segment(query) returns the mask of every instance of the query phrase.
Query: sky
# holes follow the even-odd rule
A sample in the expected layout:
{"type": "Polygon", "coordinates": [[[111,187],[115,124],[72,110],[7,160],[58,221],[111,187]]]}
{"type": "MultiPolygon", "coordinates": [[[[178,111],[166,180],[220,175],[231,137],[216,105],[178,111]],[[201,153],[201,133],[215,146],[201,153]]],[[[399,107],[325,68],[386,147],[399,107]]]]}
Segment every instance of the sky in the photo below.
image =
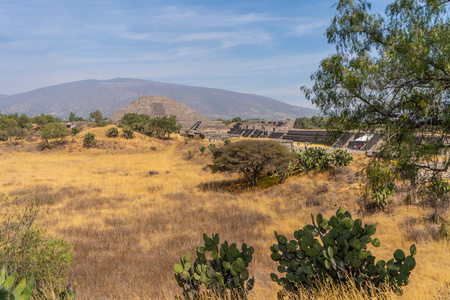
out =
{"type": "Polygon", "coordinates": [[[333,0],[249,0],[233,1],[212,0],[206,1],[180,0],[42,0],[36,1],[0,0],[0,94],[12,95],[43,87],[74,81],[89,79],[135,78],[171,83],[223,89],[266,96],[287,103],[305,107],[314,107],[304,97],[300,90],[301,85],[311,86],[310,75],[318,68],[320,61],[336,51],[334,46],[328,44],[324,33],[335,13],[333,0]]]}

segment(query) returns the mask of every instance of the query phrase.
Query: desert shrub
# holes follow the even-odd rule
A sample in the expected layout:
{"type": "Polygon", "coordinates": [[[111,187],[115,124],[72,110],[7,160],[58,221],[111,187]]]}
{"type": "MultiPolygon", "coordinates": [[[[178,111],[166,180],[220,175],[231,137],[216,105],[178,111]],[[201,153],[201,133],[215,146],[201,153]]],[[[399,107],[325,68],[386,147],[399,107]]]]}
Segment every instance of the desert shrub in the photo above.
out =
{"type": "Polygon", "coordinates": [[[88,148],[90,148],[96,145],[95,134],[91,133],[87,133],[84,137],[83,143],[83,147],[88,148]]]}
{"type": "Polygon", "coordinates": [[[230,246],[226,240],[221,244],[219,250],[219,234],[213,234],[211,238],[204,234],[203,237],[205,244],[203,247],[198,247],[196,252],[197,258],[191,263],[191,255],[188,251],[184,256],[180,258],[180,263],[174,265],[175,277],[179,286],[183,288],[183,296],[187,299],[197,299],[203,296],[224,297],[228,296],[232,298],[246,299],[248,292],[253,288],[254,282],[253,278],[249,279],[249,273],[247,269],[253,258],[254,248],[248,247],[246,243],[243,243],[241,252],[234,242],[230,246]],[[208,253],[211,259],[206,258],[208,253]]]}
{"type": "Polygon", "coordinates": [[[76,136],[79,132],[80,134],[80,128],[78,127],[72,127],[71,131],[71,135],[74,136],[76,136]]]}
{"type": "Polygon", "coordinates": [[[118,137],[119,133],[118,129],[115,127],[113,127],[109,129],[106,132],[106,136],[110,138],[113,138],[118,137]]]}
{"type": "Polygon", "coordinates": [[[216,145],[213,143],[211,143],[208,147],[209,151],[210,150],[213,154],[216,148],[216,145]]]}
{"type": "Polygon", "coordinates": [[[122,137],[126,138],[127,139],[131,139],[135,137],[134,131],[129,127],[123,127],[122,132],[122,137]]]}
{"type": "Polygon", "coordinates": [[[184,154],[186,155],[186,159],[190,160],[191,159],[193,158],[193,152],[190,150],[189,150],[184,154]]]}
{"type": "Polygon", "coordinates": [[[72,262],[71,250],[71,246],[63,240],[54,238],[50,235],[41,227],[36,224],[35,221],[41,209],[41,203],[38,197],[31,197],[27,199],[16,199],[12,201],[5,196],[0,194],[0,262],[4,263],[10,266],[16,266],[18,276],[25,277],[28,273],[33,274],[40,286],[44,286],[49,284],[53,286],[63,286],[67,284],[65,277],[72,262]]]}
{"type": "Polygon", "coordinates": [[[389,167],[379,162],[374,162],[366,168],[366,173],[367,183],[365,189],[364,195],[365,200],[371,204],[376,204],[379,208],[383,209],[388,203],[389,198],[391,198],[394,193],[396,189],[395,179],[389,167]]]}
{"type": "Polygon", "coordinates": [[[312,224],[307,225],[294,233],[295,240],[288,241],[286,237],[275,232],[275,236],[278,243],[271,246],[271,258],[279,263],[278,271],[285,276],[280,278],[272,272],[271,278],[289,292],[297,292],[299,287],[314,288],[324,283],[333,282],[337,284],[344,284],[349,281],[354,282],[357,288],[374,294],[378,292],[378,288],[387,284],[396,292],[401,293],[401,287],[409,283],[408,278],[416,263],[413,256],[417,253],[414,243],[410,248],[411,255],[406,256],[402,250],[398,249],[394,252],[394,258],[386,262],[382,260],[377,261],[367,246],[371,244],[376,247],[380,247],[380,239],[371,237],[376,233],[376,227],[372,225],[363,225],[360,219],[353,220],[349,212],[339,208],[334,216],[327,220],[320,214],[315,218],[312,214],[312,224]]]}
{"type": "Polygon", "coordinates": [[[205,149],[206,151],[206,147],[205,146],[201,146],[200,148],[199,146],[199,150],[203,156],[205,149]]]}
{"type": "Polygon", "coordinates": [[[230,139],[226,139],[223,141],[225,146],[231,143],[231,140],[230,139]]]}

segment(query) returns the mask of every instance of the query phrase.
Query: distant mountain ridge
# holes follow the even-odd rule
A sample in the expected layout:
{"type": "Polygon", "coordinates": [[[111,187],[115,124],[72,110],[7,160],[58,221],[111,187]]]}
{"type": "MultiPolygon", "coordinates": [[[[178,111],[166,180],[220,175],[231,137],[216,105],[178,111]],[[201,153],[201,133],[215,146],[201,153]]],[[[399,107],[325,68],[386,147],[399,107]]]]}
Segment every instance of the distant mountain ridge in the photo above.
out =
{"type": "Polygon", "coordinates": [[[319,114],[316,110],[287,104],[267,97],[211,88],[198,87],[127,78],[119,78],[108,80],[84,80],[46,87],[19,94],[0,96],[0,113],[24,113],[31,116],[43,113],[67,118],[70,112],[74,112],[78,116],[88,117],[90,111],[99,110],[108,118],[115,110],[120,109],[143,96],[165,96],[185,105],[211,119],[223,118],[228,119],[235,117],[248,118],[262,118],[271,120],[293,118],[315,115],[319,114]]]}

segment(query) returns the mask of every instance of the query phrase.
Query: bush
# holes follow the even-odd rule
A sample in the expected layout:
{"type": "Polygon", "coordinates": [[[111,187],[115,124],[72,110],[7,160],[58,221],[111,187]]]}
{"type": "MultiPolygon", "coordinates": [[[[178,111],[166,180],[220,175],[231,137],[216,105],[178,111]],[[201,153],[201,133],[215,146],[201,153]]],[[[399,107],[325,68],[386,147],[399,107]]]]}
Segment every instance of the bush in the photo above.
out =
{"type": "Polygon", "coordinates": [[[363,225],[360,219],[353,220],[349,212],[339,208],[334,216],[327,220],[319,214],[316,219],[312,216],[312,224],[307,225],[294,233],[295,240],[288,241],[286,237],[275,232],[275,236],[278,242],[270,247],[272,253],[271,258],[279,263],[278,271],[286,275],[280,278],[272,272],[271,278],[289,292],[297,292],[300,286],[312,288],[331,282],[338,284],[353,281],[358,289],[363,289],[371,293],[377,293],[370,288],[379,288],[387,284],[396,292],[401,293],[401,287],[409,283],[408,278],[416,263],[413,256],[417,253],[414,243],[410,248],[411,255],[407,256],[402,250],[398,249],[394,252],[394,258],[386,262],[382,260],[375,262],[375,258],[367,248],[370,243],[376,247],[380,247],[380,239],[371,237],[376,233],[376,227],[372,225],[363,225]]]}
{"type": "Polygon", "coordinates": [[[88,148],[90,148],[96,145],[95,134],[91,133],[87,133],[84,137],[83,143],[83,147],[88,148]]]}
{"type": "Polygon", "coordinates": [[[219,250],[219,235],[214,233],[210,239],[205,233],[203,237],[205,243],[205,247],[198,247],[196,252],[197,258],[191,265],[191,255],[188,251],[184,257],[180,258],[180,263],[174,265],[175,277],[179,286],[183,288],[183,296],[187,299],[197,298],[204,294],[210,297],[226,297],[227,295],[233,299],[237,298],[242,299],[246,299],[247,293],[253,288],[254,282],[253,278],[249,279],[249,273],[247,269],[252,260],[254,251],[254,247],[249,247],[244,243],[240,252],[235,243],[229,245],[227,241],[223,242],[219,250]],[[206,254],[210,252],[211,259],[208,260],[206,254]],[[202,295],[202,287],[207,289],[202,295]]]}
{"type": "Polygon", "coordinates": [[[199,150],[203,156],[205,149],[206,151],[206,147],[205,146],[201,146],[200,148],[199,146],[199,150]]]}
{"type": "Polygon", "coordinates": [[[213,154],[216,148],[216,145],[213,143],[211,143],[208,147],[209,151],[210,150],[213,154]]]}
{"type": "Polygon", "coordinates": [[[123,128],[122,137],[123,137],[127,139],[131,139],[135,137],[134,131],[129,127],[125,127],[123,128]]]}
{"type": "Polygon", "coordinates": [[[231,143],[231,140],[230,139],[226,139],[223,141],[225,146],[231,143]]]}
{"type": "Polygon", "coordinates": [[[118,137],[119,133],[118,129],[115,127],[113,127],[109,129],[106,132],[106,136],[110,138],[113,138],[118,137]]]}
{"type": "Polygon", "coordinates": [[[72,136],[74,136],[78,134],[79,132],[80,134],[80,128],[78,127],[72,127],[71,132],[72,136]]]}
{"type": "Polygon", "coordinates": [[[67,284],[65,277],[72,262],[71,250],[71,246],[63,240],[53,238],[34,222],[38,216],[41,206],[40,198],[34,197],[22,200],[21,199],[9,200],[5,195],[0,195],[0,205],[1,209],[0,218],[0,262],[12,266],[16,266],[18,276],[25,277],[28,273],[33,274],[37,282],[42,285],[63,286],[67,284]]]}

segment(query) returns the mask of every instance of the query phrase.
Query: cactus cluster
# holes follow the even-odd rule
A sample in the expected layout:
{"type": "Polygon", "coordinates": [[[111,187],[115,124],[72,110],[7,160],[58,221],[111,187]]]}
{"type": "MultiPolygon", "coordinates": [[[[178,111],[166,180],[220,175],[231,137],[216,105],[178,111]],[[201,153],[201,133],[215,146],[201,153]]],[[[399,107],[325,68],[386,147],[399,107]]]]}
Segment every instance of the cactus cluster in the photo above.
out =
{"type": "Polygon", "coordinates": [[[318,147],[313,147],[296,153],[298,164],[297,168],[301,171],[306,173],[313,170],[324,171],[330,169],[332,166],[337,167],[344,167],[348,166],[353,159],[351,155],[345,150],[337,149],[331,154],[327,154],[326,149],[318,147]]]}
{"type": "Polygon", "coordinates": [[[199,293],[202,287],[206,288],[207,292],[215,296],[223,296],[230,292],[232,296],[238,296],[241,298],[246,298],[248,291],[252,289],[254,284],[254,278],[249,279],[249,273],[247,268],[252,260],[252,256],[255,248],[247,246],[244,242],[241,252],[234,242],[230,246],[226,240],[221,244],[219,249],[219,234],[213,234],[211,238],[204,234],[203,237],[205,243],[205,247],[198,247],[196,251],[197,257],[193,263],[191,255],[188,251],[184,256],[180,258],[180,263],[174,265],[175,277],[180,287],[183,287],[183,294],[186,299],[195,299],[201,296],[199,293]],[[207,259],[207,253],[210,253],[211,259],[207,259]]]}
{"type": "Polygon", "coordinates": [[[406,256],[404,252],[399,249],[395,251],[394,258],[386,262],[382,260],[377,261],[368,248],[370,244],[376,247],[380,247],[380,240],[372,237],[376,232],[376,227],[372,225],[363,225],[360,219],[353,220],[350,213],[339,208],[334,216],[327,220],[319,213],[315,219],[311,214],[312,224],[307,225],[294,233],[295,239],[290,241],[283,235],[274,234],[278,243],[271,246],[271,258],[279,263],[278,270],[284,277],[278,277],[274,272],[270,275],[273,280],[290,292],[296,292],[299,286],[314,287],[318,284],[326,282],[344,282],[351,279],[358,288],[368,290],[370,286],[379,287],[383,284],[388,284],[396,293],[401,293],[401,287],[409,283],[408,278],[416,263],[414,257],[416,250],[415,244],[411,246],[410,251],[411,255],[406,256]]]}
{"type": "Polygon", "coordinates": [[[24,277],[14,289],[14,284],[17,273],[15,270],[11,275],[7,276],[7,268],[5,264],[0,271],[0,300],[29,300],[32,294],[32,291],[35,285],[35,280],[33,277],[29,280],[24,277]]]}

